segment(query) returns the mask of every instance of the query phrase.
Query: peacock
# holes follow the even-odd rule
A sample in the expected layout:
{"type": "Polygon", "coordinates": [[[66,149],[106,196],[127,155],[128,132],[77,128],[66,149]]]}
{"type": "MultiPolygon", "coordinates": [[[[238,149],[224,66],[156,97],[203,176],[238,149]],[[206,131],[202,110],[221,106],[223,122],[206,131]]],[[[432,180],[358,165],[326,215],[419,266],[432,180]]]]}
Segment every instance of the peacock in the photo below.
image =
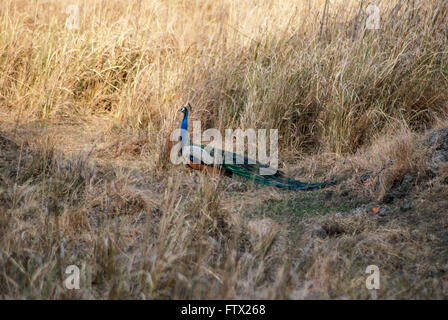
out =
{"type": "Polygon", "coordinates": [[[293,190],[306,190],[325,187],[327,182],[308,183],[302,182],[288,177],[280,170],[273,171],[271,175],[260,175],[260,168],[264,168],[264,170],[269,170],[269,166],[244,156],[215,148],[209,148],[190,142],[188,131],[188,121],[189,109],[192,110],[191,104],[189,103],[185,106],[183,106],[178,110],[184,114],[181,124],[180,147],[181,153],[184,148],[189,148],[189,152],[186,153],[188,158],[187,161],[188,166],[195,170],[212,171],[218,171],[230,175],[239,175],[254,181],[259,184],[293,190]],[[221,152],[221,159],[233,159],[232,164],[225,160],[221,163],[214,162],[214,156],[221,152]],[[241,161],[236,161],[238,159],[241,161]]]}

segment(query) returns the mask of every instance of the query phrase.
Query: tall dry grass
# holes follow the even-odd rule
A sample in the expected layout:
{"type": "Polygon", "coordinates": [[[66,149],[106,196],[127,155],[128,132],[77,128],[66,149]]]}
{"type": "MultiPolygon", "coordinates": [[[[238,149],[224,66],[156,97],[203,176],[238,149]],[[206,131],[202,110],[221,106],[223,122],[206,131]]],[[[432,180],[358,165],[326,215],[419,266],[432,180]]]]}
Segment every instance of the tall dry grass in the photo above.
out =
{"type": "Polygon", "coordinates": [[[280,130],[281,148],[295,153],[316,150],[340,153],[353,151],[378,135],[405,123],[418,130],[432,124],[436,118],[447,114],[447,1],[380,1],[380,30],[366,30],[367,3],[356,1],[158,1],[16,1],[6,0],[0,6],[0,73],[0,106],[21,121],[36,119],[70,119],[89,118],[95,115],[114,119],[119,126],[147,130],[153,153],[158,154],[163,138],[173,129],[177,106],[189,100],[195,107],[195,117],[205,123],[205,127],[276,128],[280,130]],[[68,15],[65,11],[68,4],[78,4],[81,10],[79,31],[69,31],[64,26],[68,15]]]}
{"type": "MultiPolygon", "coordinates": [[[[281,155],[322,152],[336,159],[374,141],[384,141],[358,157],[318,164],[331,172],[350,171],[350,180],[335,189],[354,184],[363,170],[374,169],[375,188],[364,190],[369,201],[390,191],[397,179],[420,170],[421,151],[413,145],[413,136],[408,129],[419,131],[447,116],[447,1],[380,1],[381,30],[366,30],[366,1],[306,1],[166,0],[129,1],[119,0],[49,1],[4,0],[0,5],[0,120],[16,123],[17,133],[29,122],[69,124],[90,123],[107,134],[123,135],[113,148],[100,150],[106,159],[122,153],[145,150],[145,158],[138,167],[91,161],[89,152],[72,155],[63,154],[51,139],[0,133],[0,298],[112,298],[369,298],[363,282],[365,266],[374,260],[382,263],[384,283],[380,298],[446,297],[446,288],[430,281],[445,267],[431,263],[446,254],[445,244],[438,241],[439,231],[426,235],[435,225],[446,226],[442,200],[433,203],[435,214],[417,213],[408,219],[419,219],[418,228],[398,220],[380,221],[367,212],[360,216],[346,208],[345,216],[315,217],[292,225],[304,233],[300,239],[290,238],[283,226],[270,218],[261,218],[257,204],[269,200],[297,209],[296,203],[317,203],[323,194],[303,196],[269,189],[255,190],[243,183],[198,174],[159,169],[168,163],[163,150],[171,129],[178,126],[177,109],[180,104],[190,100],[194,107],[193,118],[203,120],[203,128],[279,128],[281,155]],[[72,291],[63,288],[64,268],[72,263],[81,267],[81,289],[72,291]],[[67,4],[80,5],[80,31],[65,29],[67,4]],[[398,139],[377,140],[382,134],[404,132],[398,139]],[[326,238],[315,235],[313,224],[322,225],[326,238]],[[138,137],[126,152],[128,136],[138,137]],[[398,158],[390,168],[382,169],[390,158],[398,158]]],[[[442,192],[430,191],[429,195],[437,199],[447,193],[439,177],[442,192]]],[[[307,162],[314,173],[318,165],[311,159],[307,162]]],[[[417,200],[426,205],[424,195],[417,200]]]]}

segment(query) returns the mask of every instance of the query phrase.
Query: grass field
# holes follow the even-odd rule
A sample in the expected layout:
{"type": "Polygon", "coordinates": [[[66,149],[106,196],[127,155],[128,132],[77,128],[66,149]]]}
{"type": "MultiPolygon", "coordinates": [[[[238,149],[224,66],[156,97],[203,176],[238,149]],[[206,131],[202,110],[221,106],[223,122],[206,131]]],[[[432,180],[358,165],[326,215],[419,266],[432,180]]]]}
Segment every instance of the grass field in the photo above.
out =
{"type": "Polygon", "coordinates": [[[382,299],[446,299],[448,290],[448,2],[443,0],[377,1],[379,29],[368,28],[375,14],[367,1],[307,0],[220,0],[70,0],[2,0],[0,12],[0,299],[365,299],[371,296],[365,285],[368,265],[378,265],[382,283],[377,296],[382,299]],[[168,136],[180,123],[179,106],[189,101],[193,106],[192,120],[202,120],[202,128],[279,129],[279,166],[290,175],[305,180],[332,180],[334,184],[322,190],[300,192],[257,186],[242,179],[210,175],[170,164],[168,136]],[[75,265],[81,269],[80,290],[64,288],[66,266],[75,265]],[[79,7],[79,30],[66,26],[73,13],[65,10],[73,3],[79,7]]]}

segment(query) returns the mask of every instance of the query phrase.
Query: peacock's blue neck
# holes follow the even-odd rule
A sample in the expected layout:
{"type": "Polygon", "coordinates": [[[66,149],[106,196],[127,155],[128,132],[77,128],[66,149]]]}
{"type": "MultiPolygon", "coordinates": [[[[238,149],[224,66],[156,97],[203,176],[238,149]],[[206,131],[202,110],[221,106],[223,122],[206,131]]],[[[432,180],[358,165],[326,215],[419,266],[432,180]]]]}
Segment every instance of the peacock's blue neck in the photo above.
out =
{"type": "Polygon", "coordinates": [[[184,114],[184,117],[181,124],[181,135],[180,140],[181,138],[181,149],[188,140],[188,110],[186,110],[184,114]]]}

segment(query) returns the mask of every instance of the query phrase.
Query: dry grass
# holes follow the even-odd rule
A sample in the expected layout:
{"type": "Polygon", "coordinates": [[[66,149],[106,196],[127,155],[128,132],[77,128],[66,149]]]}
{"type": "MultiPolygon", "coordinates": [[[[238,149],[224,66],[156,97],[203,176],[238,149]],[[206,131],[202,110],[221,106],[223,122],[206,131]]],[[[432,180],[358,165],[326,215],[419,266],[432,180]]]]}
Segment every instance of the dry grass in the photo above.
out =
{"type": "Polygon", "coordinates": [[[447,298],[446,248],[448,166],[443,161],[435,167],[433,161],[437,146],[425,144],[425,129],[446,127],[448,112],[447,1],[380,1],[381,30],[365,30],[367,2],[351,1],[327,1],[236,1],[232,0],[152,1],[46,1],[4,0],[0,5],[0,298],[102,299],[295,298],[367,298],[365,266],[376,263],[382,272],[380,298],[447,298]],[[194,105],[193,118],[201,120],[203,128],[279,128],[281,162],[292,176],[305,168],[306,178],[336,180],[330,191],[297,193],[257,187],[240,180],[192,172],[169,164],[166,137],[177,124],[176,109],[188,100],[194,105]],[[81,267],[81,290],[68,290],[63,287],[64,268],[72,263],[81,267]],[[64,28],[67,4],[78,3],[81,9],[81,29],[73,32],[64,28]],[[381,207],[386,213],[372,215],[371,207],[381,207]],[[413,205],[401,210],[406,201],[413,205]]]}
{"type": "Polygon", "coordinates": [[[203,121],[204,127],[279,128],[283,148],[289,151],[315,150],[337,152],[353,151],[382,132],[404,122],[416,130],[431,125],[436,118],[446,114],[447,88],[447,13],[445,1],[418,1],[412,5],[403,3],[399,10],[390,2],[380,3],[381,30],[373,31],[364,29],[366,15],[359,7],[359,2],[331,1],[323,17],[323,1],[302,1],[289,3],[270,1],[181,1],[74,1],[81,7],[81,31],[72,32],[64,28],[66,4],[73,2],[37,1],[7,1],[1,6],[0,65],[2,80],[0,86],[1,106],[8,109],[20,122],[35,119],[74,119],[85,116],[102,114],[116,119],[116,125],[125,128],[142,128],[148,132],[152,154],[159,155],[160,134],[165,135],[172,130],[176,107],[189,99],[197,108],[194,116],[203,121]]]}
{"type": "MultiPolygon", "coordinates": [[[[3,211],[1,225],[1,286],[3,298],[21,297],[26,298],[191,298],[276,297],[271,288],[260,290],[267,276],[275,278],[278,272],[273,260],[280,258],[282,246],[275,253],[270,249],[280,231],[279,227],[264,226],[260,236],[264,241],[249,238],[243,228],[247,228],[242,212],[229,218],[229,213],[221,209],[219,184],[208,177],[200,176],[201,182],[185,182],[179,175],[170,177],[160,182],[148,181],[149,176],[142,177],[138,171],[121,167],[93,167],[86,156],[65,160],[47,140],[37,146],[36,151],[21,148],[2,136],[1,181],[1,206],[3,211]],[[82,262],[82,290],[70,292],[61,286],[62,266],[82,262]],[[164,190],[161,195],[156,189],[164,190]]],[[[257,228],[257,223],[252,223],[251,228],[257,228]]]]}

